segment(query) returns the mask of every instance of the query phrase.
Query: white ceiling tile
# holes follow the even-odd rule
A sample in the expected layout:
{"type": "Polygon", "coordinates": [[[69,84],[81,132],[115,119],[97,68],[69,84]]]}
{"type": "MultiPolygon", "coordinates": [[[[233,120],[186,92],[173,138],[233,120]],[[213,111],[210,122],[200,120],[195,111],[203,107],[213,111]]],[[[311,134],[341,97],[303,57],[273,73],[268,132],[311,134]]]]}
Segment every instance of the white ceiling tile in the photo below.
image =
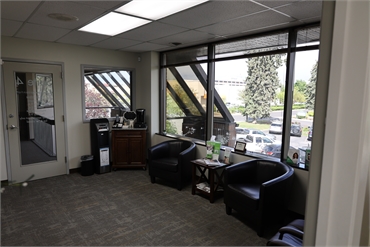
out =
{"type": "Polygon", "coordinates": [[[299,21],[293,21],[288,23],[284,23],[268,26],[266,26],[254,29],[249,30],[242,33],[240,34],[243,35],[247,35],[256,34],[262,32],[272,31],[275,30],[280,29],[297,26],[302,25],[303,23],[299,21]]]}
{"type": "Polygon", "coordinates": [[[275,9],[278,11],[286,14],[296,19],[305,19],[314,17],[321,16],[322,5],[321,1],[304,1],[302,2],[298,2],[288,6],[277,8],[275,9]],[[304,11],[301,10],[304,9],[304,11]]]}
{"type": "Polygon", "coordinates": [[[115,37],[111,37],[111,38],[96,43],[90,46],[95,47],[108,49],[112,49],[115,50],[120,49],[131,46],[136,45],[142,43],[141,41],[137,41],[119,38],[115,37]]]}
{"type": "Polygon", "coordinates": [[[79,28],[109,12],[129,2],[129,0],[96,1],[92,0],[73,0],[19,1],[1,0],[1,35],[27,39],[31,39],[96,47],[107,49],[132,51],[136,52],[151,51],[163,51],[212,42],[231,37],[237,37],[294,26],[319,22],[321,18],[322,0],[212,0],[178,13],[113,37],[109,37],[85,32],[76,32],[79,28]],[[75,16],[80,19],[76,22],[69,22],[50,19],[47,14],[57,13],[75,16]],[[177,41],[182,44],[176,47],[170,44],[177,41]]]}
{"type": "Polygon", "coordinates": [[[257,2],[261,4],[270,8],[275,8],[277,7],[289,5],[293,3],[302,0],[282,0],[284,1],[278,0],[255,0],[255,2],[257,2]]]}
{"type": "Polygon", "coordinates": [[[197,30],[210,33],[221,36],[235,34],[245,32],[251,30],[262,28],[268,26],[277,25],[291,22],[296,20],[285,16],[275,12],[271,10],[261,13],[257,14],[239,18],[231,21],[225,22],[220,23],[197,29],[197,30]]]}
{"type": "Polygon", "coordinates": [[[13,36],[21,26],[22,24],[23,23],[19,21],[3,20],[1,22],[1,35],[6,36],[13,36]]]}
{"type": "Polygon", "coordinates": [[[69,32],[70,32],[70,30],[52,27],[36,25],[34,24],[30,24],[26,23],[15,36],[15,37],[20,38],[24,38],[36,40],[48,41],[53,42],[57,40],[69,32]]]}
{"type": "Polygon", "coordinates": [[[99,8],[73,2],[65,1],[45,1],[40,7],[32,16],[29,20],[30,23],[39,24],[51,26],[64,28],[68,29],[72,29],[81,27],[97,17],[103,15],[106,11],[106,10],[99,8]],[[77,17],[79,21],[62,21],[49,18],[48,15],[52,13],[56,13],[65,14],[77,17]]]}
{"type": "Polygon", "coordinates": [[[179,26],[193,29],[205,26],[219,22],[223,22],[232,19],[236,18],[265,10],[267,9],[253,2],[247,1],[211,1],[203,4],[199,6],[159,20],[161,22],[179,26]]]}
{"type": "Polygon", "coordinates": [[[135,40],[144,41],[148,41],[164,37],[178,33],[183,32],[189,30],[187,29],[157,22],[153,22],[146,25],[137,28],[131,31],[126,32],[118,35],[115,37],[125,38],[129,38],[135,40]]]}
{"type": "Polygon", "coordinates": [[[125,1],[73,1],[80,4],[96,7],[99,8],[106,10],[114,10],[131,1],[132,0],[129,0],[125,1]]]}
{"type": "Polygon", "coordinates": [[[102,35],[91,33],[87,33],[79,31],[73,31],[69,33],[56,41],[59,43],[63,43],[79,45],[86,46],[96,43],[105,39],[109,38],[109,36],[102,35]]]}
{"type": "Polygon", "coordinates": [[[180,33],[162,38],[150,41],[153,43],[165,45],[169,45],[171,43],[175,42],[184,43],[195,42],[201,40],[205,41],[207,40],[211,40],[215,38],[215,36],[204,32],[194,31],[195,30],[192,30],[181,33],[180,33]]]}
{"type": "Polygon", "coordinates": [[[42,1],[0,1],[1,5],[1,18],[4,19],[10,20],[25,21],[36,8],[40,3],[42,1]]]}
{"type": "Polygon", "coordinates": [[[157,51],[157,50],[169,47],[169,46],[164,45],[160,45],[151,43],[141,43],[141,44],[125,48],[124,51],[138,52],[153,51],[157,51]]]}

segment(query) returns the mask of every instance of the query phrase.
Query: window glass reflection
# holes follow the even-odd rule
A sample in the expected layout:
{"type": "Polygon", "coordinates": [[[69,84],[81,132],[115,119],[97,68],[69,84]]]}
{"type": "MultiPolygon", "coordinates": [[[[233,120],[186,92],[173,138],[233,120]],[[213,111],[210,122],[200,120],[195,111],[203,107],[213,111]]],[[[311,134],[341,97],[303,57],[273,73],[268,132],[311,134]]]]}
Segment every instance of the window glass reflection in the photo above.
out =
{"type": "Polygon", "coordinates": [[[205,140],[206,99],[207,101],[206,87],[207,86],[205,73],[207,67],[204,63],[203,65],[193,65],[173,67],[167,68],[166,73],[166,130],[167,134],[173,134],[191,137],[202,140],[205,140]]]}
{"type": "MultiPolygon", "coordinates": [[[[265,146],[272,144],[281,144],[281,131],[279,137],[273,132],[270,133],[271,127],[277,121],[282,121],[284,106],[284,94],[283,90],[285,82],[285,73],[286,67],[285,62],[286,54],[277,55],[260,56],[249,58],[228,61],[216,62],[215,67],[215,87],[227,110],[232,116],[232,121],[222,116],[223,123],[228,125],[228,131],[215,136],[221,141],[228,140],[225,145],[232,147],[235,145],[235,141],[242,141],[247,143],[246,148],[248,153],[256,153],[264,155],[268,155],[264,149],[265,146]]],[[[219,108],[214,108],[214,126],[219,125],[219,108]]]]}
{"type": "Polygon", "coordinates": [[[318,54],[318,50],[311,50],[309,51],[305,51],[297,52],[296,55],[294,77],[295,78],[293,94],[293,100],[292,115],[290,133],[290,147],[288,154],[287,161],[299,165],[299,163],[305,163],[305,151],[310,149],[312,137],[312,129],[314,114],[315,96],[317,76],[318,54]],[[296,153],[301,157],[292,157],[296,153]]]}

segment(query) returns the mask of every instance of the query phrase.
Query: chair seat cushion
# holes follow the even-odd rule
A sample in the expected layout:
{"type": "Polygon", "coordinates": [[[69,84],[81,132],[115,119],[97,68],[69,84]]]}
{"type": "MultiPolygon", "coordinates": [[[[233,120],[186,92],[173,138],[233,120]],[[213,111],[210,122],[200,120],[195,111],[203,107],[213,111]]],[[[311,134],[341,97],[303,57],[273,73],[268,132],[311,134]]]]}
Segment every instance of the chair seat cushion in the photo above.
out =
{"type": "Polygon", "coordinates": [[[260,184],[246,183],[244,184],[233,184],[229,185],[229,187],[232,193],[237,198],[245,203],[247,207],[252,208],[256,210],[258,209],[258,205],[260,197],[260,184]]]}
{"type": "Polygon", "coordinates": [[[178,166],[178,158],[172,157],[168,157],[164,158],[161,158],[153,160],[152,159],[151,166],[152,168],[157,169],[173,172],[177,172],[178,166]]]}

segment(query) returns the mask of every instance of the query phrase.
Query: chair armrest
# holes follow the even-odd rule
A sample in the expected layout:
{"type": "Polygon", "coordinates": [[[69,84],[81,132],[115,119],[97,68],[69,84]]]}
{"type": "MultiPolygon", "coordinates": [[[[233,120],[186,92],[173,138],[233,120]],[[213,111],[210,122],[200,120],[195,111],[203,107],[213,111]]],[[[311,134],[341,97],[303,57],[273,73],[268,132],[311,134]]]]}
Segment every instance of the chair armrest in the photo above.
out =
{"type": "Polygon", "coordinates": [[[190,161],[195,159],[196,157],[196,146],[193,142],[192,145],[183,151],[179,154],[179,164],[184,164],[182,163],[189,164],[190,164],[190,161]]]}
{"type": "Polygon", "coordinates": [[[273,186],[276,184],[288,179],[290,179],[294,173],[294,172],[293,168],[290,167],[288,171],[282,175],[271,180],[267,181],[262,184],[262,186],[266,187],[273,186]]]}
{"type": "Polygon", "coordinates": [[[296,245],[292,243],[282,240],[278,239],[274,239],[269,241],[268,240],[267,246],[292,246],[296,247],[296,245]]]}
{"type": "Polygon", "coordinates": [[[286,207],[289,197],[289,192],[291,187],[291,183],[293,178],[294,170],[291,168],[285,173],[283,175],[268,181],[262,184],[260,188],[260,205],[265,208],[274,208],[274,210],[282,207],[286,207]]]}
{"type": "Polygon", "coordinates": [[[186,157],[184,156],[190,156],[194,155],[196,146],[195,143],[192,143],[191,146],[186,149],[180,153],[180,156],[186,157]]]}
{"type": "Polygon", "coordinates": [[[290,225],[282,227],[279,230],[280,233],[279,238],[279,239],[283,239],[284,234],[287,233],[297,237],[301,239],[303,239],[304,232],[300,230],[295,227],[289,226],[290,225]]]}

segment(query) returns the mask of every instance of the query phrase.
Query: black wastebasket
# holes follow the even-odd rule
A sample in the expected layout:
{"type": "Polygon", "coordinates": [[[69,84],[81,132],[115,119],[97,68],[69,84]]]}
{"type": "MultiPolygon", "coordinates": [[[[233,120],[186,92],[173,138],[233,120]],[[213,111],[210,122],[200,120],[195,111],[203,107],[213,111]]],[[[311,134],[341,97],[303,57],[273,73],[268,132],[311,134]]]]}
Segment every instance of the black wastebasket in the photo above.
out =
{"type": "Polygon", "coordinates": [[[89,176],[94,174],[94,156],[92,155],[83,155],[85,156],[81,156],[81,166],[80,171],[82,176],[89,176]]]}

